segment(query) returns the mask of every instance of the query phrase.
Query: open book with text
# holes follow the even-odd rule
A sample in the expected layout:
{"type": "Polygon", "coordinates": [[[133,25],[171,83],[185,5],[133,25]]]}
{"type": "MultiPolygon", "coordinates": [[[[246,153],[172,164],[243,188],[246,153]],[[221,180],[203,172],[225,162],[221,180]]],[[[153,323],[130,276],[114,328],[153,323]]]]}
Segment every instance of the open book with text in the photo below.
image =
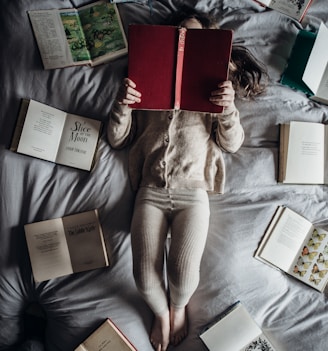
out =
{"type": "Polygon", "coordinates": [[[56,163],[84,170],[91,170],[94,160],[102,125],[101,121],[67,113],[58,109],[33,100],[23,99],[11,146],[11,150],[20,153],[56,163]]]}
{"type": "Polygon", "coordinates": [[[209,351],[238,351],[257,350],[276,351],[267,337],[251,316],[243,304],[239,301],[230,306],[221,314],[216,318],[214,322],[203,331],[200,335],[201,340],[203,341],[209,351]]]}
{"type": "Polygon", "coordinates": [[[118,9],[115,4],[112,4],[106,1],[98,1],[79,8],[40,10],[27,11],[28,13],[40,52],[43,64],[45,69],[53,69],[87,64],[93,66],[103,63],[121,56],[127,53],[127,41],[118,9]]]}
{"type": "Polygon", "coordinates": [[[328,165],[327,161],[328,153],[326,152],[328,145],[328,126],[321,123],[296,121],[292,121],[288,124],[280,124],[280,131],[279,164],[279,170],[278,181],[282,183],[299,184],[328,184],[328,165]]]}
{"type": "Polygon", "coordinates": [[[255,253],[255,258],[296,278],[317,290],[323,292],[328,281],[328,232],[320,228],[314,227],[312,223],[302,216],[287,207],[279,206],[276,211],[264,235],[258,248],[255,253]]]}
{"type": "Polygon", "coordinates": [[[74,351],[137,351],[137,350],[122,332],[112,320],[106,319],[86,340],[77,347],[74,351]]]}
{"type": "Polygon", "coordinates": [[[51,219],[24,225],[26,239],[34,278],[36,282],[40,282],[78,272],[104,267],[109,265],[109,261],[102,230],[97,210],[93,210],[66,216],[61,218],[51,219]]]}
{"type": "Polygon", "coordinates": [[[321,103],[328,104],[328,29],[322,22],[317,33],[316,33],[305,30],[300,30],[298,33],[285,69],[281,78],[281,83],[294,89],[304,92],[313,100],[321,103]]]}
{"type": "Polygon", "coordinates": [[[130,106],[139,109],[167,110],[176,109],[204,112],[222,112],[222,107],[214,105],[209,100],[212,91],[216,90],[219,83],[228,79],[228,69],[230,58],[233,32],[229,30],[217,29],[189,29],[172,26],[156,25],[130,25],[128,37],[129,43],[129,53],[128,76],[136,83],[137,89],[142,93],[141,103],[136,103],[130,106]]]}
{"type": "Polygon", "coordinates": [[[261,4],[262,5],[277,11],[293,18],[301,22],[313,0],[254,0],[257,2],[261,4]]]}

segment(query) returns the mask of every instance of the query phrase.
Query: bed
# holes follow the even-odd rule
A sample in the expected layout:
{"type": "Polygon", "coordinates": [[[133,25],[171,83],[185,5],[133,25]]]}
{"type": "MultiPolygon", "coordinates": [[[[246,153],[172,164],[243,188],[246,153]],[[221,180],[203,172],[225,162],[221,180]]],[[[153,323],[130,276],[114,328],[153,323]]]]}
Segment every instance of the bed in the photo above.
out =
{"type": "MultiPolygon", "coordinates": [[[[87,66],[44,71],[26,10],[75,7],[87,4],[86,0],[2,0],[0,16],[1,63],[0,70],[1,83],[0,88],[0,192],[1,196],[0,217],[0,350],[32,350],[71,351],[88,336],[107,317],[111,318],[139,351],[150,351],[149,334],[152,322],[152,314],[137,292],[132,275],[131,255],[129,229],[134,196],[127,177],[127,150],[118,151],[110,148],[104,131],[100,137],[95,166],[90,173],[18,154],[9,150],[21,98],[31,98],[66,111],[106,122],[121,79],[126,75],[127,57],[122,57],[109,63],[92,68],[87,66]],[[110,267],[70,275],[39,283],[34,283],[24,233],[24,224],[89,210],[97,207],[110,255],[110,267]],[[32,321],[38,320],[41,333],[36,332],[32,321]]],[[[204,326],[235,301],[240,300],[279,351],[328,350],[328,311],[327,292],[321,293],[282,273],[254,259],[253,255],[277,206],[285,204],[320,227],[328,229],[327,187],[320,185],[290,185],[277,183],[279,132],[279,124],[295,120],[327,123],[328,117],[328,106],[314,102],[302,93],[281,85],[279,81],[298,31],[303,28],[315,32],[322,22],[328,25],[327,0],[315,0],[301,23],[275,11],[263,8],[253,0],[193,0],[188,3],[216,15],[220,27],[234,29],[234,42],[244,44],[267,66],[270,78],[267,91],[254,101],[236,100],[245,132],[245,142],[236,154],[225,154],[227,169],[227,181],[224,195],[211,195],[211,217],[208,239],[202,262],[200,284],[189,304],[189,335],[181,344],[171,350],[195,351],[207,350],[198,336],[204,326]]],[[[125,30],[129,23],[162,23],[181,2],[174,0],[151,1],[151,7],[138,3],[118,4],[125,30]]]]}

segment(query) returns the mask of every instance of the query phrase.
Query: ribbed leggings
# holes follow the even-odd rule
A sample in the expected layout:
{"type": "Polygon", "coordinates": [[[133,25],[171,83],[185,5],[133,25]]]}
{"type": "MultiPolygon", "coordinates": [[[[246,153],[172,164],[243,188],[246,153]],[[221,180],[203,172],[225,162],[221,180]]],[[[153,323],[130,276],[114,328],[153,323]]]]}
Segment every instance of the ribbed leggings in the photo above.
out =
{"type": "Polygon", "coordinates": [[[178,309],[187,305],[199,282],[200,265],[206,241],[208,231],[210,210],[207,192],[201,189],[162,189],[141,187],[137,194],[131,228],[131,233],[133,260],[133,271],[136,284],[142,296],[155,314],[161,314],[168,310],[168,295],[166,289],[164,271],[167,275],[170,304],[178,309]],[[167,258],[166,269],[164,269],[166,240],[170,232],[170,247],[167,258]]]}

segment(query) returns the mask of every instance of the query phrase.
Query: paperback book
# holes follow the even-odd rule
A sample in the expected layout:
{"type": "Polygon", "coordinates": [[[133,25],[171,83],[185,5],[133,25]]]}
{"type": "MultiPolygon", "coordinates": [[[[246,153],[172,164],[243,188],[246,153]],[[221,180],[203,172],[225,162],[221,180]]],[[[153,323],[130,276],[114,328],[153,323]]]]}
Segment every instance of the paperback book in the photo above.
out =
{"type": "Polygon", "coordinates": [[[312,0],[255,0],[262,5],[277,11],[293,18],[299,21],[302,21],[308,9],[312,2],[312,0]]]}
{"type": "Polygon", "coordinates": [[[88,338],[77,347],[74,351],[138,351],[112,320],[106,319],[88,338]]]}
{"type": "Polygon", "coordinates": [[[24,227],[27,244],[34,278],[36,282],[40,282],[51,279],[71,274],[108,266],[109,261],[102,230],[97,209],[85,212],[79,213],[59,218],[26,224],[24,227]]]}

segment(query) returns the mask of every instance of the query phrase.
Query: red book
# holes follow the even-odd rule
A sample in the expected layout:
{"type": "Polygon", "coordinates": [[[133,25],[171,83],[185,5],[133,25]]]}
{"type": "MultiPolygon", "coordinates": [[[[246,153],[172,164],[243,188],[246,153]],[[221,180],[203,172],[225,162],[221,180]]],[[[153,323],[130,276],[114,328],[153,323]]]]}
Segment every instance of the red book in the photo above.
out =
{"type": "Polygon", "coordinates": [[[129,25],[129,44],[129,78],[135,82],[138,90],[142,93],[141,103],[136,103],[130,106],[137,109],[163,110],[180,109],[193,111],[221,113],[223,108],[215,105],[209,101],[210,93],[215,90],[220,82],[227,80],[233,34],[232,30],[214,29],[186,29],[173,26],[153,25],[129,25]]]}

